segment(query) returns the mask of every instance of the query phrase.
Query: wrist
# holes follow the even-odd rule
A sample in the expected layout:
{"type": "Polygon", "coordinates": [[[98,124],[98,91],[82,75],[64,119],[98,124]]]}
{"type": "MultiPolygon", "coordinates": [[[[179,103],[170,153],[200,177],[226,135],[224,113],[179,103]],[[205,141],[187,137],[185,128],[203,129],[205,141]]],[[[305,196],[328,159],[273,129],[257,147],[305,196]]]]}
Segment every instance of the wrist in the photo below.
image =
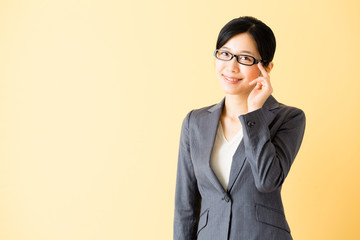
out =
{"type": "Polygon", "coordinates": [[[251,101],[253,102],[248,102],[248,112],[256,111],[257,110],[261,108],[263,108],[261,107],[265,104],[264,103],[263,101],[259,102],[251,101]]]}
{"type": "Polygon", "coordinates": [[[257,110],[261,108],[263,106],[248,106],[248,112],[252,112],[257,110]]]}

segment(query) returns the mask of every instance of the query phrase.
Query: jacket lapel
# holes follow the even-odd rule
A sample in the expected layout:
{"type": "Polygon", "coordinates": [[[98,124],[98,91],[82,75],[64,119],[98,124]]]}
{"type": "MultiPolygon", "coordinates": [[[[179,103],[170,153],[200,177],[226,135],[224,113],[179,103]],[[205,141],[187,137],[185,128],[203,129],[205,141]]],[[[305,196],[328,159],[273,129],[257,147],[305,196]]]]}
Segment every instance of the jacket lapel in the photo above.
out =
{"type": "Polygon", "coordinates": [[[233,156],[232,161],[230,172],[230,175],[228,185],[228,192],[230,192],[237,178],[240,173],[243,166],[246,158],[245,153],[245,149],[244,142],[242,139],[238,147],[233,156]]]}
{"type": "Polygon", "coordinates": [[[206,128],[207,129],[202,129],[203,134],[202,143],[204,147],[204,153],[203,151],[204,156],[203,159],[207,162],[203,163],[205,164],[206,174],[211,183],[215,186],[217,190],[223,194],[227,193],[226,192],[224,188],[222,186],[216,175],[212,169],[210,165],[210,161],[212,152],[216,137],[218,126],[220,119],[225,99],[225,97],[221,102],[208,109],[209,115],[210,113],[209,118],[206,119],[207,123],[205,124],[206,128]]]}

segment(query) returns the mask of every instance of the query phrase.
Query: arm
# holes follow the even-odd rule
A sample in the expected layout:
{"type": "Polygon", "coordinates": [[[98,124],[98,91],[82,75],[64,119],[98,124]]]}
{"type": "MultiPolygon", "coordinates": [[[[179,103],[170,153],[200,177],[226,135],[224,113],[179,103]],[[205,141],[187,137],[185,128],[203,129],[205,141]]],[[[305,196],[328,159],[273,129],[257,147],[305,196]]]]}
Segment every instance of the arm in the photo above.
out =
{"type": "Polygon", "coordinates": [[[239,116],[244,130],[244,143],[247,160],[251,167],[257,189],[262,192],[270,192],[275,190],[281,186],[287,175],[300,147],[303,137],[305,126],[305,114],[299,109],[292,108],[284,120],[279,127],[272,140],[270,137],[270,132],[264,116],[263,110],[261,109],[256,110],[245,115],[239,116]],[[249,121],[255,124],[248,124],[249,121]]]}
{"type": "Polygon", "coordinates": [[[174,240],[196,240],[198,220],[200,211],[201,197],[197,187],[197,181],[195,176],[190,154],[189,135],[189,122],[191,111],[186,117],[183,122],[181,133],[178,162],[175,199],[174,231],[174,240]]]}

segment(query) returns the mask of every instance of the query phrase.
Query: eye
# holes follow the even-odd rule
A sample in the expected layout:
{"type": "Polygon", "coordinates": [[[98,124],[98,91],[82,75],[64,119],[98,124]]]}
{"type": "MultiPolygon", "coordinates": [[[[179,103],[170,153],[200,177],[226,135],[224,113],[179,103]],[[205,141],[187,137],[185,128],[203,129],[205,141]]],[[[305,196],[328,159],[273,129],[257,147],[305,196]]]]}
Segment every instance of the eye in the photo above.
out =
{"type": "Polygon", "coordinates": [[[250,56],[244,55],[239,56],[240,60],[243,61],[252,61],[253,60],[250,56]]]}
{"type": "Polygon", "coordinates": [[[222,50],[216,50],[216,58],[221,60],[228,61],[232,59],[233,55],[230,53],[226,51],[222,50]]]}
{"type": "Polygon", "coordinates": [[[247,55],[239,55],[238,57],[238,61],[243,64],[248,65],[250,65],[254,64],[255,58],[251,56],[247,55]]]}
{"type": "Polygon", "coordinates": [[[221,55],[225,57],[227,57],[231,55],[229,53],[224,51],[220,51],[220,55],[221,55]]]}

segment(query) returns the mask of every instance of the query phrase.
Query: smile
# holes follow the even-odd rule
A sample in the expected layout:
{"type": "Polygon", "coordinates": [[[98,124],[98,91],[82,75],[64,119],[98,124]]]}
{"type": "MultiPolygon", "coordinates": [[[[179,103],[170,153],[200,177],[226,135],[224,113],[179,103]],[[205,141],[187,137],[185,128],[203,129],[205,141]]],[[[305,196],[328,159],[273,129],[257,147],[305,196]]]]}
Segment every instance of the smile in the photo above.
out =
{"type": "Polygon", "coordinates": [[[231,83],[235,83],[240,81],[242,79],[228,77],[223,75],[224,79],[229,82],[231,83]]]}

